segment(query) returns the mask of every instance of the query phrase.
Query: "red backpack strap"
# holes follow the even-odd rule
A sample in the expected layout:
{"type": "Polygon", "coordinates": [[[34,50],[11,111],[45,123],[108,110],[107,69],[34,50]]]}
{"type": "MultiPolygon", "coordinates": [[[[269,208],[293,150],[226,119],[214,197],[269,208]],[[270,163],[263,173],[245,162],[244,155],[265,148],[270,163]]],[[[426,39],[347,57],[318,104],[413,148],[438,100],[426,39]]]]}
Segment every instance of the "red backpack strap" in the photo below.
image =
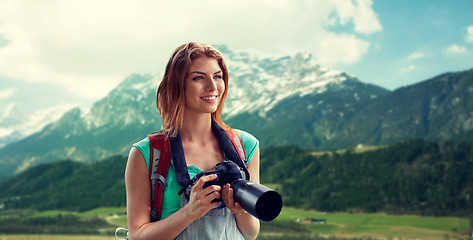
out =
{"type": "Polygon", "coordinates": [[[237,131],[233,129],[230,128],[226,130],[225,131],[229,137],[234,147],[237,151],[240,157],[244,163],[247,168],[248,166],[248,160],[246,159],[246,155],[245,150],[243,146],[243,143],[237,131]]]}
{"type": "Polygon", "coordinates": [[[150,164],[149,171],[151,191],[151,202],[150,221],[153,222],[160,220],[161,216],[162,203],[163,193],[167,186],[167,181],[166,181],[170,164],[170,160],[171,156],[169,139],[167,135],[163,132],[156,132],[148,135],[150,145],[150,164]]]}

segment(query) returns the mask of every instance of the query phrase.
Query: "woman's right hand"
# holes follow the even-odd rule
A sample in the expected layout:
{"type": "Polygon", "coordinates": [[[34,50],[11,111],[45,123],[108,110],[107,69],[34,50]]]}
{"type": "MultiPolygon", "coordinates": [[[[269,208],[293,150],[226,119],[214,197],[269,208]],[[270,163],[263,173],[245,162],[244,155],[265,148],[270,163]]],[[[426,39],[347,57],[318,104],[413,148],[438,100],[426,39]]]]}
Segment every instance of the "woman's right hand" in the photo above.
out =
{"type": "Polygon", "coordinates": [[[217,202],[211,202],[215,199],[220,198],[221,192],[221,187],[217,185],[211,185],[203,189],[203,185],[207,182],[211,181],[217,178],[217,174],[210,174],[212,175],[207,175],[200,178],[197,182],[191,189],[190,198],[189,196],[189,201],[184,207],[186,210],[189,217],[195,220],[203,216],[210,210],[214,208],[218,207],[219,203],[217,202]]]}

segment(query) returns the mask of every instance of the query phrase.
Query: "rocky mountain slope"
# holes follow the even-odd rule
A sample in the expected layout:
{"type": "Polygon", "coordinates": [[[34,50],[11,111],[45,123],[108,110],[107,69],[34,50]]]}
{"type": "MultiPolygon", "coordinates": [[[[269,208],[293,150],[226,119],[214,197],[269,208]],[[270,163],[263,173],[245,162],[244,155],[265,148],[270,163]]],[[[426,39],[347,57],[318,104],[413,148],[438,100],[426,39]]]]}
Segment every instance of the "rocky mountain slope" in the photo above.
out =
{"type": "Polygon", "coordinates": [[[420,139],[436,141],[473,141],[473,70],[460,72],[446,73],[413,85],[400,88],[390,92],[350,79],[344,82],[343,87],[327,85],[331,90],[324,93],[289,98],[276,106],[263,117],[256,116],[251,114],[242,114],[230,121],[238,126],[248,126],[252,132],[258,135],[264,144],[273,145],[292,144],[302,146],[309,146],[324,150],[344,148],[361,144],[376,145],[391,144],[408,139],[420,139]]]}

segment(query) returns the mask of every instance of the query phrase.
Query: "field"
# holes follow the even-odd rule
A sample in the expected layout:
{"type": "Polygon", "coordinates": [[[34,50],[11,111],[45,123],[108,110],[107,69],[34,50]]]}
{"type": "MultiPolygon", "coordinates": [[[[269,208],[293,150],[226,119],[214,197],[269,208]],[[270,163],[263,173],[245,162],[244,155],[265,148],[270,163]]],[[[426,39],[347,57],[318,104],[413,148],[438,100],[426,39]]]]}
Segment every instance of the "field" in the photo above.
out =
{"type": "Polygon", "coordinates": [[[120,227],[126,227],[127,223],[126,218],[126,208],[122,207],[102,207],[104,208],[99,208],[88,211],[78,213],[74,212],[60,211],[52,210],[48,211],[44,211],[33,214],[31,217],[55,216],[59,215],[59,214],[63,215],[72,214],[81,217],[95,217],[95,216],[104,218],[113,225],[120,227]]]}
{"type": "Polygon", "coordinates": [[[354,214],[344,213],[323,213],[290,208],[284,208],[282,214],[275,220],[280,221],[303,221],[307,219],[325,219],[327,223],[302,223],[310,230],[326,236],[351,237],[364,237],[387,238],[420,239],[443,239],[447,236],[459,236],[460,232],[469,230],[468,219],[453,217],[429,217],[402,215],[400,216],[387,215],[380,213],[367,214],[361,213],[354,214]]]}
{"type": "MultiPolygon", "coordinates": [[[[368,237],[382,239],[437,239],[458,238],[460,233],[469,229],[468,219],[464,218],[450,217],[428,217],[404,215],[398,216],[389,215],[378,213],[369,214],[361,213],[352,214],[348,213],[324,213],[291,208],[284,208],[279,217],[272,222],[262,224],[261,239],[272,239],[281,234],[289,234],[296,239],[303,239],[297,237],[299,233],[304,236],[318,234],[322,237],[353,238],[368,237]],[[321,223],[314,220],[322,220],[326,221],[321,223]]],[[[104,218],[115,227],[126,227],[125,208],[99,208],[90,211],[79,213],[59,211],[46,211],[36,213],[29,217],[51,216],[73,214],[82,217],[87,217],[96,216],[104,218]]],[[[107,240],[115,239],[113,234],[105,236],[96,236],[84,235],[80,236],[70,235],[4,235],[0,234],[0,240],[45,240],[49,239],[54,240],[65,239],[74,240],[78,239],[95,240],[107,240]]]]}

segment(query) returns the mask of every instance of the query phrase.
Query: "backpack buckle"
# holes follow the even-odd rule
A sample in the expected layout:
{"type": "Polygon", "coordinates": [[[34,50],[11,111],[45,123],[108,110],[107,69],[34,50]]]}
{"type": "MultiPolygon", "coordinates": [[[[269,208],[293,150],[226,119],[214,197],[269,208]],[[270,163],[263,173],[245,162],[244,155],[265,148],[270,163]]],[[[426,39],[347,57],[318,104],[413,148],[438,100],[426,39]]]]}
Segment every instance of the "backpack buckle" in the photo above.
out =
{"type": "Polygon", "coordinates": [[[162,175],[158,174],[155,171],[152,175],[151,179],[156,182],[160,184],[163,188],[163,192],[167,187],[168,185],[166,180],[162,175]]]}
{"type": "Polygon", "coordinates": [[[151,208],[150,213],[150,222],[156,222],[158,219],[157,214],[157,210],[155,208],[151,208]]]}

